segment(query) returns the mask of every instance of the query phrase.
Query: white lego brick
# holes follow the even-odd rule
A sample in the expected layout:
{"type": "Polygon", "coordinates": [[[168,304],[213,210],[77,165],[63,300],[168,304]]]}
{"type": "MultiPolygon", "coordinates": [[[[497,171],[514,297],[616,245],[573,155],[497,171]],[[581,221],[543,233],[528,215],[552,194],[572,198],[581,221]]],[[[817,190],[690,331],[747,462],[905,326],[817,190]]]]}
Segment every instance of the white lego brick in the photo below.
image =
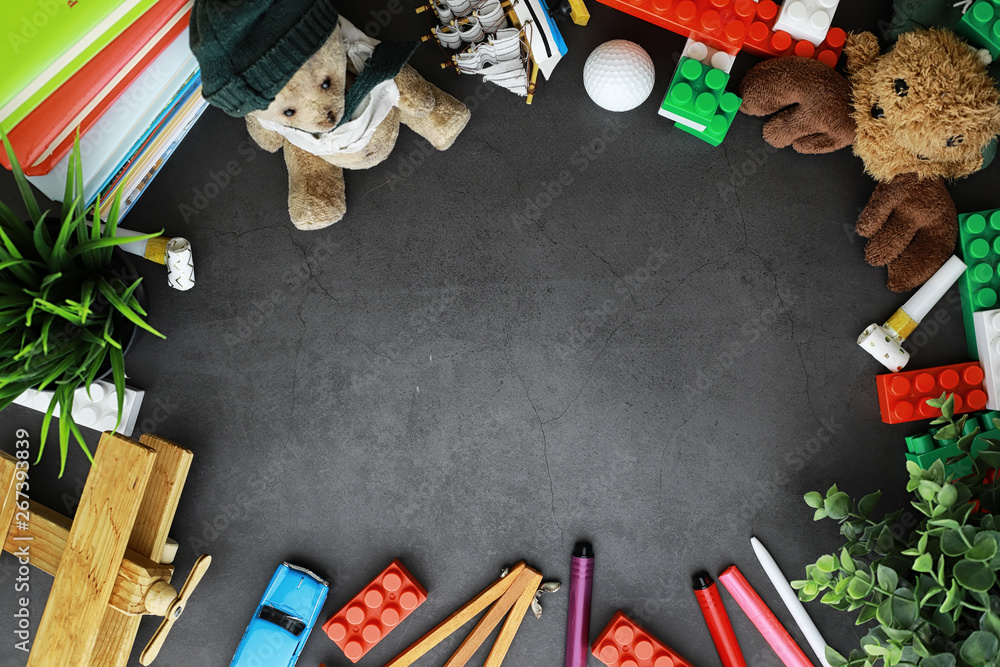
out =
{"type": "Polygon", "coordinates": [[[658,111],[658,114],[672,120],[700,131],[704,131],[708,126],[700,124],[666,110],[661,107],[658,111]]]}
{"type": "Polygon", "coordinates": [[[785,31],[795,39],[810,41],[814,46],[818,46],[824,41],[831,26],[838,4],[839,0],[785,0],[773,28],[774,31],[785,31]]]}
{"type": "Polygon", "coordinates": [[[1000,309],[986,311],[974,312],[973,317],[975,334],[979,356],[979,360],[985,375],[984,384],[987,395],[987,402],[986,407],[991,410],[1000,409],[1000,395],[997,390],[1000,386],[1000,309]]]}
{"type": "MultiPolygon", "coordinates": [[[[113,383],[98,381],[91,385],[89,397],[86,388],[78,388],[74,395],[72,415],[77,425],[99,431],[114,430],[117,420],[117,394],[113,383]]],[[[132,435],[144,395],[143,391],[126,387],[124,396],[121,420],[117,432],[126,436],[132,435]]],[[[29,389],[15,399],[14,403],[46,413],[54,393],[50,390],[40,391],[29,389]]],[[[58,417],[61,409],[56,405],[53,415],[58,417]]]]}
{"type": "Polygon", "coordinates": [[[721,70],[729,74],[735,61],[735,57],[727,53],[720,51],[689,37],[681,54],[682,57],[687,57],[698,61],[705,65],[721,70]]]}

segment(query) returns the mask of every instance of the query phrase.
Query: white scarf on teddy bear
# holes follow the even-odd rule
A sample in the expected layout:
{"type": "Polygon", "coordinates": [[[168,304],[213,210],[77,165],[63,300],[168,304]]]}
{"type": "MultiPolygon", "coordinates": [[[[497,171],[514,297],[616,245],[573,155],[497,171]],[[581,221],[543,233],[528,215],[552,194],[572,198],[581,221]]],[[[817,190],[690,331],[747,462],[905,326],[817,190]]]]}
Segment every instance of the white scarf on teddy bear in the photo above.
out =
{"type": "MultiPolygon", "coordinates": [[[[260,123],[264,128],[277,132],[294,145],[315,155],[328,155],[359,152],[366,148],[377,128],[399,102],[400,95],[398,87],[392,78],[375,86],[369,95],[365,97],[350,119],[331,131],[318,135],[260,118],[260,123]]],[[[354,71],[359,73],[379,42],[368,36],[341,16],[339,22],[348,58],[354,71]]]]}

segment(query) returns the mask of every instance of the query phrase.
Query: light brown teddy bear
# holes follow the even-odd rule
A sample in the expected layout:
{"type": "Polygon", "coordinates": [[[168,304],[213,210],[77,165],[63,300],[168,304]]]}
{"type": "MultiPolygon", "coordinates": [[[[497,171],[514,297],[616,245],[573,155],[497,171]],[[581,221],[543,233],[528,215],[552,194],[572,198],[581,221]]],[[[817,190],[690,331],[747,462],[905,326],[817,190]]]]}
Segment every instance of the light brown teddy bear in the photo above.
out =
{"type": "Polygon", "coordinates": [[[205,99],[233,115],[244,116],[252,139],[271,153],[283,148],[289,181],[288,207],[292,222],[300,229],[317,230],[339,221],[346,211],[343,169],[367,169],[385,160],[394,146],[402,122],[442,151],[450,147],[469,121],[470,113],[462,103],[423,79],[412,67],[405,63],[416,44],[381,43],[364,34],[336,12],[327,0],[244,0],[234,7],[229,0],[198,0],[192,15],[192,48],[201,63],[205,99]]]}
{"type": "Polygon", "coordinates": [[[874,266],[888,266],[888,288],[901,293],[923,284],[954,252],[957,236],[957,212],[944,182],[971,175],[982,167],[986,148],[1000,130],[1000,95],[986,69],[984,56],[949,30],[931,29],[903,33],[892,50],[883,55],[873,33],[852,34],[845,49],[847,79],[818,61],[795,57],[766,61],[751,69],[741,83],[742,111],[751,115],[772,116],[764,125],[764,139],[776,147],[791,146],[800,153],[827,153],[850,145],[878,185],[857,223],[857,233],[868,240],[865,259],[874,266]]]}

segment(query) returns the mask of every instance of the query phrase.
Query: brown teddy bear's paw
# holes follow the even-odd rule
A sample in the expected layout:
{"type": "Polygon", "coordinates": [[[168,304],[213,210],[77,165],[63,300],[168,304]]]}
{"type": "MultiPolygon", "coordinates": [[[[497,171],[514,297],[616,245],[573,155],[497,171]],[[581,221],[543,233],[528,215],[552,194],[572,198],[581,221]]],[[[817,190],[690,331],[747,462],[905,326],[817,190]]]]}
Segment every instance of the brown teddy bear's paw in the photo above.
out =
{"type": "Polygon", "coordinates": [[[312,179],[304,182],[290,183],[288,202],[288,209],[292,223],[300,230],[318,230],[336,223],[344,217],[347,207],[341,178],[338,183],[336,179],[324,180],[312,179]]]}
{"type": "Polygon", "coordinates": [[[900,255],[901,247],[905,247],[912,237],[913,232],[912,229],[908,235],[895,236],[887,234],[878,234],[871,238],[866,245],[865,252],[865,259],[872,266],[884,266],[888,265],[900,255]]]}
{"type": "Polygon", "coordinates": [[[435,98],[435,106],[431,113],[423,117],[417,117],[407,113],[401,108],[400,120],[418,134],[426,139],[438,150],[444,150],[449,149],[459,135],[464,129],[471,117],[471,113],[467,107],[454,97],[437,88],[432,86],[435,98]]]}
{"type": "Polygon", "coordinates": [[[406,64],[395,79],[400,94],[399,107],[402,111],[415,117],[423,117],[434,111],[436,100],[432,86],[411,66],[406,64]]]}
{"type": "Polygon", "coordinates": [[[949,228],[940,228],[919,229],[912,240],[898,256],[888,263],[888,286],[890,290],[897,292],[909,291],[923,284],[954,254],[956,239],[949,228]]]}
{"type": "Polygon", "coordinates": [[[290,197],[288,204],[289,212],[292,223],[299,229],[308,231],[321,229],[329,226],[341,220],[346,212],[346,205],[307,197],[300,197],[294,198],[290,197]]]}
{"type": "Polygon", "coordinates": [[[938,257],[916,257],[904,252],[899,258],[888,265],[888,278],[887,287],[894,292],[906,292],[921,286],[934,275],[947,259],[938,257]]]}

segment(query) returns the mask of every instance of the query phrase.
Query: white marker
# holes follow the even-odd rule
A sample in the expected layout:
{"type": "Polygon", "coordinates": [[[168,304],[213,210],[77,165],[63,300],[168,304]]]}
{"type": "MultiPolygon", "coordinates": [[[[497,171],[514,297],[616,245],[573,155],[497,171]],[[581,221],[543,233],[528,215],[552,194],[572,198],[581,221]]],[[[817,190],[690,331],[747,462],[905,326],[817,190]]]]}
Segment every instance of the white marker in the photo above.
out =
{"type": "Polygon", "coordinates": [[[778,566],[767,550],[756,537],[751,537],[751,544],[765,572],[798,626],[807,640],[823,667],[831,667],[825,656],[825,650],[827,643],[810,617],[778,566]]]}

